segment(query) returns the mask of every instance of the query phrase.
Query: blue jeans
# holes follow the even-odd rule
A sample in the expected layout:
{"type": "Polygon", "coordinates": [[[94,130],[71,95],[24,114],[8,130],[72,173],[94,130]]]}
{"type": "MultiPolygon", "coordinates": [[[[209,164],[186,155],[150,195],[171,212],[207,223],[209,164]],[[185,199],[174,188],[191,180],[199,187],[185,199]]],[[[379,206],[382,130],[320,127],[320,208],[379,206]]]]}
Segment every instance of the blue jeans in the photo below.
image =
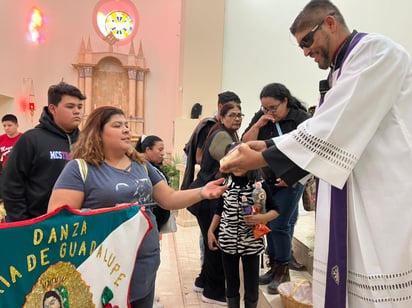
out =
{"type": "Polygon", "coordinates": [[[298,205],[304,189],[304,185],[297,183],[295,187],[285,187],[275,188],[272,194],[272,198],[279,208],[280,214],[278,218],[273,220],[268,223],[268,227],[272,230],[267,235],[267,240],[269,260],[273,260],[279,263],[288,263],[291,259],[291,251],[294,227],[296,223],[298,215],[298,205]]]}

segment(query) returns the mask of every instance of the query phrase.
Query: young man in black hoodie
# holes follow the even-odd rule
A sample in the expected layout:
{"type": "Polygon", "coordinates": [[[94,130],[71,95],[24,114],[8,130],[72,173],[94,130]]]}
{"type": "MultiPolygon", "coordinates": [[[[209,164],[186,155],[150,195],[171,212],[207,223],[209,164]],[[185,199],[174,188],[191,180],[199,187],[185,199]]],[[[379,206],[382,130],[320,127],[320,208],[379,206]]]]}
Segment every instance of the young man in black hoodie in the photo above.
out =
{"type": "Polygon", "coordinates": [[[79,89],[61,81],[59,84],[50,86],[48,90],[48,106],[44,108],[37,126],[24,133],[14,146],[7,163],[4,173],[3,198],[7,216],[6,221],[19,221],[37,217],[46,213],[49,199],[54,184],[65,165],[70,158],[71,145],[76,142],[79,134],[79,128],[83,114],[83,102],[86,98],[79,89]]]}

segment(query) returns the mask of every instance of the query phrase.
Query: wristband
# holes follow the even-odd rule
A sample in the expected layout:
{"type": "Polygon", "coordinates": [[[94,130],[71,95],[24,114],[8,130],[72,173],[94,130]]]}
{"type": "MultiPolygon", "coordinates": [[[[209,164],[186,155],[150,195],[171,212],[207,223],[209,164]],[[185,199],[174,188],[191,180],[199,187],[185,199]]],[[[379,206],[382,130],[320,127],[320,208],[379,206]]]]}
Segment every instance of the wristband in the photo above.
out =
{"type": "Polygon", "coordinates": [[[273,139],[268,139],[263,141],[265,142],[267,148],[268,148],[274,145],[274,143],[273,139]]]}
{"type": "Polygon", "coordinates": [[[205,200],[206,199],[202,194],[202,192],[204,188],[204,186],[203,186],[201,187],[200,187],[199,191],[199,195],[201,200],[205,200]]]}

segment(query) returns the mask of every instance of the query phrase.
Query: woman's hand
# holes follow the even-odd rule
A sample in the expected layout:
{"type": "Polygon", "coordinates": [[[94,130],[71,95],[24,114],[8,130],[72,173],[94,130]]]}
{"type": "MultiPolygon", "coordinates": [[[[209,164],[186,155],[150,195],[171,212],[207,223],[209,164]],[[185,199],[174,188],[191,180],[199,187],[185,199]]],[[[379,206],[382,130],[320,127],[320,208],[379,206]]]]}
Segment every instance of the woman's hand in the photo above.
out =
{"type": "Polygon", "coordinates": [[[215,199],[220,197],[227,188],[227,186],[226,185],[222,185],[224,181],[224,177],[216,180],[208,182],[206,185],[201,188],[200,193],[201,197],[204,199],[215,199]]]}
{"type": "Polygon", "coordinates": [[[263,114],[259,119],[254,125],[259,129],[267,125],[268,122],[270,122],[274,123],[275,121],[274,117],[270,114],[263,114]]]}

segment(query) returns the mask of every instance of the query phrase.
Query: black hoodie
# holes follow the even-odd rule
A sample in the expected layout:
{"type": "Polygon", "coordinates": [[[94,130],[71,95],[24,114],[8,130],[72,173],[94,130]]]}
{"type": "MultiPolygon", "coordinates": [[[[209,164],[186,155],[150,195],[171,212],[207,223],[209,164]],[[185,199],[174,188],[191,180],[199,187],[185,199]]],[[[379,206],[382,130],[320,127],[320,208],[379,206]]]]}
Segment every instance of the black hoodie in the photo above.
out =
{"type": "Polygon", "coordinates": [[[40,124],[24,133],[16,143],[13,148],[8,159],[3,175],[3,198],[7,216],[10,221],[16,221],[34,218],[46,213],[49,199],[55,182],[67,162],[70,158],[71,145],[76,142],[79,134],[79,128],[70,133],[67,133],[57,126],[47,108],[45,106],[39,120],[40,124]]]}

